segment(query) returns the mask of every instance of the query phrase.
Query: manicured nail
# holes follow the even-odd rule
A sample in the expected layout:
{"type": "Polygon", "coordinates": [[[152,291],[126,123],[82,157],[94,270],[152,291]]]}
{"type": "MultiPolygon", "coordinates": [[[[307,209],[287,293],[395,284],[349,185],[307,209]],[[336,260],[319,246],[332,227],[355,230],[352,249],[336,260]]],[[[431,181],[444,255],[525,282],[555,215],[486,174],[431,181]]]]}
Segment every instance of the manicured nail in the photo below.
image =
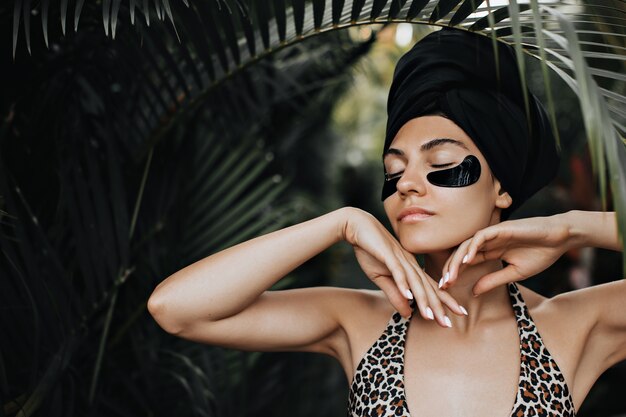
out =
{"type": "Polygon", "coordinates": [[[463,263],[465,264],[467,262],[468,258],[468,254],[466,254],[463,259],[462,262],[463,263]]]}
{"type": "Polygon", "coordinates": [[[451,322],[448,316],[446,315],[444,318],[445,324],[446,322],[447,327],[451,328],[452,326],[451,322]]]}
{"type": "Polygon", "coordinates": [[[433,320],[434,319],[434,315],[433,312],[430,307],[427,307],[426,309],[426,313],[429,319],[433,320]]]}
{"type": "Polygon", "coordinates": [[[459,307],[463,313],[467,316],[468,314],[467,310],[462,306],[459,306],[459,307]]]}
{"type": "Polygon", "coordinates": [[[408,289],[407,288],[405,293],[407,298],[409,299],[413,299],[413,296],[410,290],[408,289]]]}
{"type": "Polygon", "coordinates": [[[439,282],[439,288],[443,288],[442,287],[444,283],[444,278],[442,277],[439,282]]]}
{"type": "Polygon", "coordinates": [[[444,279],[444,284],[448,282],[450,274],[449,272],[446,272],[444,279]]]}

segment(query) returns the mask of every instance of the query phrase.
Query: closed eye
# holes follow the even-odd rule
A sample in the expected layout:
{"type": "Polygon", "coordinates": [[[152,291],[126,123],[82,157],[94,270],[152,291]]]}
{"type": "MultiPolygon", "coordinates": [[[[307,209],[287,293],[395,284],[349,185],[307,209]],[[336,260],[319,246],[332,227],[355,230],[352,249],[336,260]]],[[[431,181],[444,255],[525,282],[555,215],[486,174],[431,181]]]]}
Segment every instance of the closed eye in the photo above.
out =
{"type": "MultiPolygon", "coordinates": [[[[385,173],[385,180],[388,181],[392,180],[402,175],[404,171],[402,171],[395,173],[391,174],[385,173]]],[[[445,164],[431,165],[433,168],[443,168],[455,164],[453,163],[449,163],[445,164]]]]}
{"type": "Polygon", "coordinates": [[[389,181],[394,179],[402,175],[403,171],[393,174],[391,174],[385,173],[385,181],[389,181]]]}

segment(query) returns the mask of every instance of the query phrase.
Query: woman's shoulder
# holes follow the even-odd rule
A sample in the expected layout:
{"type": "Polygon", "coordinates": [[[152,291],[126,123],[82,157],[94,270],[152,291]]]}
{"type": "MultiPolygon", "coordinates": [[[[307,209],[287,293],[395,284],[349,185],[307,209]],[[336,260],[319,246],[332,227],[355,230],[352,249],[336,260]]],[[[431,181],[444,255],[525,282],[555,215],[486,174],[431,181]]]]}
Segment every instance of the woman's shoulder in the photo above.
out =
{"type": "Polygon", "coordinates": [[[531,310],[544,307],[554,298],[546,297],[529,288],[518,282],[516,284],[528,309],[531,310]]]}
{"type": "Polygon", "coordinates": [[[562,326],[566,320],[574,323],[578,323],[578,327],[582,325],[581,320],[585,320],[585,314],[581,309],[574,306],[568,292],[563,292],[551,297],[547,297],[519,283],[516,284],[532,317],[541,316],[542,321],[548,321],[556,325],[562,326]]]}
{"type": "Polygon", "coordinates": [[[547,297],[523,285],[517,284],[517,285],[530,315],[539,328],[543,328],[552,333],[557,332],[566,336],[563,331],[569,325],[580,328],[583,324],[584,318],[577,314],[572,314],[571,305],[566,298],[560,294],[551,297],[547,297]]]}
{"type": "MultiPolygon", "coordinates": [[[[580,311],[574,311],[568,299],[560,294],[551,297],[547,297],[518,282],[516,284],[521,294],[531,319],[536,326],[537,330],[546,344],[553,347],[555,351],[561,350],[566,351],[575,356],[585,344],[587,334],[593,323],[580,311]]],[[[575,360],[570,355],[569,360],[575,360]]]]}
{"type": "Polygon", "coordinates": [[[345,288],[339,288],[333,291],[342,301],[335,312],[338,316],[343,331],[341,339],[335,342],[336,359],[340,362],[349,381],[357,364],[367,350],[383,333],[388,322],[396,311],[384,292],[380,290],[345,288]]]}

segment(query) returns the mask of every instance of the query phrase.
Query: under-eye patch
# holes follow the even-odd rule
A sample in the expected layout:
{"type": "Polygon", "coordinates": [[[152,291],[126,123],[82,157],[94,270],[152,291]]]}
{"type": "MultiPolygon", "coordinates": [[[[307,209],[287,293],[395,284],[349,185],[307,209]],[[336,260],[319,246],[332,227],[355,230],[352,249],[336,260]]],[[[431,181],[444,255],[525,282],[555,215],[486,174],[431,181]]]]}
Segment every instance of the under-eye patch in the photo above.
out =
{"type": "Polygon", "coordinates": [[[446,169],[431,172],[427,174],[428,181],[434,185],[444,187],[464,187],[476,183],[480,177],[481,169],[479,160],[474,155],[468,155],[460,164],[454,167],[446,169]]]}
{"type": "MultiPolygon", "coordinates": [[[[427,180],[434,185],[442,187],[464,187],[476,183],[480,177],[481,167],[478,158],[472,155],[468,155],[459,165],[446,169],[434,171],[427,174],[427,180]]],[[[391,195],[396,192],[396,185],[402,174],[400,173],[391,176],[385,172],[385,181],[383,185],[381,200],[384,200],[391,195]]]]}

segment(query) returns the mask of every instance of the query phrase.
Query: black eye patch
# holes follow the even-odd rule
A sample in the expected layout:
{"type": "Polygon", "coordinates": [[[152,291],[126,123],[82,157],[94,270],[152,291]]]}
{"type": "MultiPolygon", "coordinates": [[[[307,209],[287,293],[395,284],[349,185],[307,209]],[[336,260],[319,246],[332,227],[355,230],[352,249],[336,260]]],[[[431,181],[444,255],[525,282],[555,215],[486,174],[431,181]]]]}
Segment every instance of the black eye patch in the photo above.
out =
{"type": "MultiPolygon", "coordinates": [[[[464,187],[475,183],[479,180],[481,172],[481,167],[478,158],[472,155],[468,155],[459,165],[446,169],[434,171],[427,174],[428,181],[434,185],[442,187],[464,187]]],[[[383,186],[381,202],[397,191],[396,185],[401,176],[400,174],[392,178],[386,177],[383,186]]]]}
{"type": "Polygon", "coordinates": [[[481,169],[479,160],[474,155],[468,155],[460,164],[452,168],[435,171],[428,173],[427,176],[428,181],[434,185],[444,187],[464,187],[476,183],[480,177],[481,169]]]}

